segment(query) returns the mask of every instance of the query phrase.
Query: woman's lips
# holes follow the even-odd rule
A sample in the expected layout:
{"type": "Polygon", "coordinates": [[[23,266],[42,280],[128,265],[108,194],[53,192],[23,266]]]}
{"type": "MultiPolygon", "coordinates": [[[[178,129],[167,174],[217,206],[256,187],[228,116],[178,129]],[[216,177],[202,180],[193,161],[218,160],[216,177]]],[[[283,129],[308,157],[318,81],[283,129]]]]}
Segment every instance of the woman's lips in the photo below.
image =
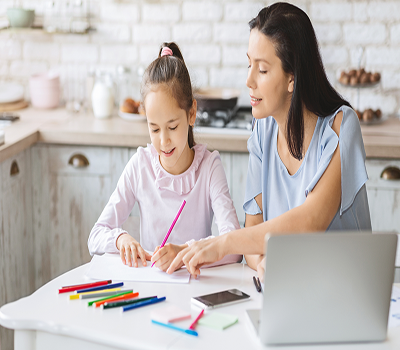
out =
{"type": "Polygon", "coordinates": [[[262,100],[250,95],[250,103],[253,107],[258,105],[262,100]]]}
{"type": "Polygon", "coordinates": [[[167,152],[163,151],[162,151],[165,157],[169,157],[172,156],[173,152],[174,154],[175,148],[173,148],[173,149],[167,152]]]}

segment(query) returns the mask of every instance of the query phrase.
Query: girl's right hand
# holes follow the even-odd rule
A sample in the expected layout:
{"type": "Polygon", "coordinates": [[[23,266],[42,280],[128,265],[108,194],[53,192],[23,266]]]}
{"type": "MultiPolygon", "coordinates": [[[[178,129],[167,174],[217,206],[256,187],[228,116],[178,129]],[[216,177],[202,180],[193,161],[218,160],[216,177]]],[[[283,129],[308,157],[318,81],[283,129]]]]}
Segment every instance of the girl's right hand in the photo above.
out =
{"type": "Polygon", "coordinates": [[[139,257],[142,261],[143,266],[146,266],[147,264],[146,260],[151,260],[151,255],[144,250],[140,245],[133,237],[126,233],[124,233],[118,237],[116,244],[118,249],[120,252],[121,259],[124,264],[131,266],[138,267],[137,257],[139,257]]]}

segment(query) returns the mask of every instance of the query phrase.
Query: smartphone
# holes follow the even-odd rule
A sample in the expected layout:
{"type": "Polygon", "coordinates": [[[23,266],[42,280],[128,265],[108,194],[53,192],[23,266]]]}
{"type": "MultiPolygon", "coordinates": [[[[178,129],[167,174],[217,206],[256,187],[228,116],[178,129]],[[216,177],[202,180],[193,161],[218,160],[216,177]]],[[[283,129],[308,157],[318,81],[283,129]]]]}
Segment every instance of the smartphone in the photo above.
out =
{"type": "Polygon", "coordinates": [[[200,296],[191,298],[191,301],[193,304],[202,308],[214,308],[218,307],[232,304],[243,301],[249,300],[250,296],[243,292],[237,289],[230,289],[223,291],[219,292],[200,296]]]}

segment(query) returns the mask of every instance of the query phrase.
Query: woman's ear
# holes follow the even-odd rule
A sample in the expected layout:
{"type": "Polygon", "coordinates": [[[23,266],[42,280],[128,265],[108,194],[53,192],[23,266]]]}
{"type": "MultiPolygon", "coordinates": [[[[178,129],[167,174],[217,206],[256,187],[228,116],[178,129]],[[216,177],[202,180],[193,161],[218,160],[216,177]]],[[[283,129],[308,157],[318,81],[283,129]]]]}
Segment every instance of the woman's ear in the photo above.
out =
{"type": "Polygon", "coordinates": [[[191,108],[189,112],[189,125],[194,126],[196,118],[197,110],[197,103],[196,99],[193,99],[193,103],[191,108]]]}
{"type": "Polygon", "coordinates": [[[289,93],[293,93],[294,89],[294,75],[290,74],[289,77],[288,91],[289,93]]]}

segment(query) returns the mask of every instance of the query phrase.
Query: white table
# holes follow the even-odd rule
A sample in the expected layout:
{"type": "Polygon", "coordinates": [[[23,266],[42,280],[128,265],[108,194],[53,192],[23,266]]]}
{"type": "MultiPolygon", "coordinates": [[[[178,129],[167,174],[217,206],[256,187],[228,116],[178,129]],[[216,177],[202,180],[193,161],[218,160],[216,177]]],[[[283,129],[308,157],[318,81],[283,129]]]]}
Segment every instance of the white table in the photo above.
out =
{"type": "MultiPolygon", "coordinates": [[[[58,289],[62,286],[88,282],[84,274],[89,264],[85,264],[56,278],[29,296],[3,306],[0,310],[0,325],[15,330],[15,350],[50,349],[65,350],[75,349],[96,350],[117,349],[234,349],[264,349],[250,328],[246,319],[245,309],[261,308],[261,294],[256,292],[252,279],[254,272],[247,265],[237,264],[202,270],[202,274],[198,280],[192,279],[189,284],[173,284],[126,282],[124,288],[132,288],[143,296],[157,295],[167,297],[166,302],[145,307],[123,313],[118,309],[103,310],[87,306],[86,300],[69,300],[70,293],[58,295],[58,289]],[[191,312],[193,317],[199,313],[199,309],[190,305],[190,297],[230,288],[237,288],[251,295],[252,300],[209,311],[231,314],[239,316],[239,322],[222,332],[199,325],[196,328],[200,337],[194,337],[150,323],[150,311],[173,303],[191,312]]],[[[291,346],[274,348],[281,350],[287,349],[294,350],[300,349],[327,350],[391,350],[400,349],[400,327],[389,330],[387,341],[382,343],[300,346],[291,346]]],[[[190,324],[190,320],[180,322],[182,323],[190,324]]]]}

